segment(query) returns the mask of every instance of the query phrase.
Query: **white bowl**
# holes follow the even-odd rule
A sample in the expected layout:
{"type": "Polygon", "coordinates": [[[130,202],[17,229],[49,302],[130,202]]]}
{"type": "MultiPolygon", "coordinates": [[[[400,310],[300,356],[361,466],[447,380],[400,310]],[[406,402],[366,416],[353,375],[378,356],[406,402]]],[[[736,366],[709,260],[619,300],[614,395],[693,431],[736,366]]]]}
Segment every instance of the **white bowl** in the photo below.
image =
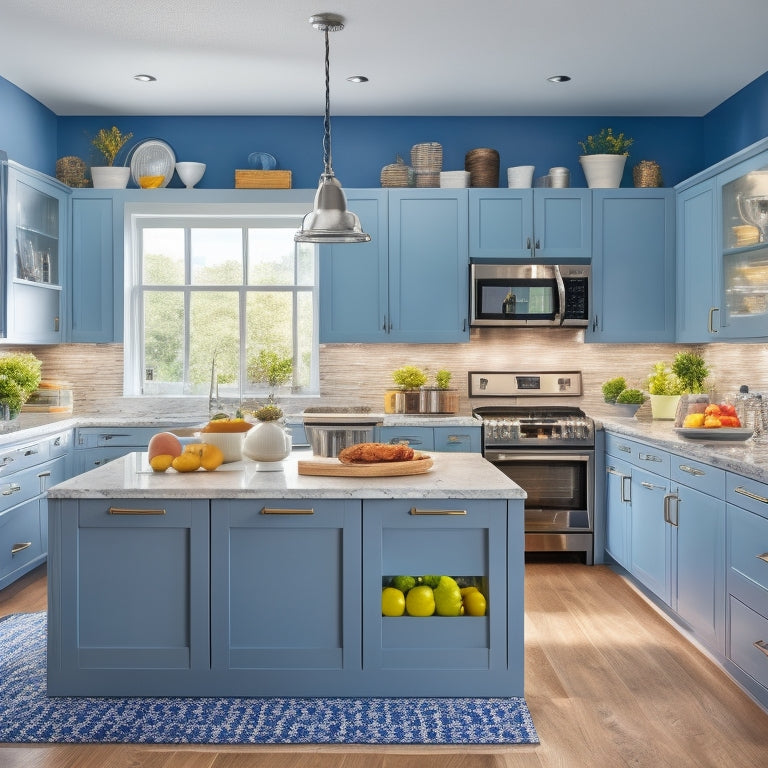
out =
{"type": "Polygon", "coordinates": [[[178,175],[181,181],[185,184],[186,188],[193,188],[202,178],[206,169],[206,164],[197,162],[177,162],[175,166],[178,175]]]}
{"type": "Polygon", "coordinates": [[[223,462],[228,463],[242,460],[242,450],[245,436],[247,432],[232,433],[218,432],[203,432],[200,436],[201,442],[209,444],[215,445],[221,449],[224,455],[223,462]]]}

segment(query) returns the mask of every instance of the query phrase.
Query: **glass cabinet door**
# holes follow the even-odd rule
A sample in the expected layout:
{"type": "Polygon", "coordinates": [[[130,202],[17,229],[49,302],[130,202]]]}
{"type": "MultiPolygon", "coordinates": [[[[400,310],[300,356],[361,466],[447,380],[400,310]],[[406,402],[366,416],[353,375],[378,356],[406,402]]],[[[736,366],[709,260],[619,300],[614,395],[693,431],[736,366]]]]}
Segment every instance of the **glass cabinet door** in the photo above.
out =
{"type": "MultiPolygon", "coordinates": [[[[749,338],[768,337],[768,166],[765,155],[761,155],[762,165],[746,172],[743,164],[734,168],[732,173],[724,174],[722,186],[722,272],[723,302],[722,335],[732,338],[749,338]]],[[[753,160],[751,166],[758,164],[753,160]]]]}
{"type": "Polygon", "coordinates": [[[59,284],[59,200],[17,179],[15,190],[16,198],[16,279],[49,284],[59,284]]]}

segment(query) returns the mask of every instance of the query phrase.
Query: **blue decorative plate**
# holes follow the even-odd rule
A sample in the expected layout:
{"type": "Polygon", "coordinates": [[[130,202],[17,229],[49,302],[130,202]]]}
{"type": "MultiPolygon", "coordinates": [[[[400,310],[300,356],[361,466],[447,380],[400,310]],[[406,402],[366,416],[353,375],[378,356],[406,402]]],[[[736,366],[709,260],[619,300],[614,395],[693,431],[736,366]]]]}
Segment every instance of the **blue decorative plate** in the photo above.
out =
{"type": "Polygon", "coordinates": [[[254,152],[248,155],[249,166],[253,169],[260,170],[274,170],[277,166],[277,159],[272,155],[265,152],[254,152]]]}

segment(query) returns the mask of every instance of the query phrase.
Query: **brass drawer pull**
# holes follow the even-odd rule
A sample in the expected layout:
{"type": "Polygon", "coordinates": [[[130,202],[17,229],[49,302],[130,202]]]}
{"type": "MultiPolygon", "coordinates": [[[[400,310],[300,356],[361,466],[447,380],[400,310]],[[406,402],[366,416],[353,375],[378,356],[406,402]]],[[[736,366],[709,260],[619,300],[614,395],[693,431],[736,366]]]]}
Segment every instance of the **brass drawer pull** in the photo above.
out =
{"type": "Polygon", "coordinates": [[[741,486],[737,486],[734,490],[735,492],[757,501],[768,504],[768,498],[753,493],[741,486]]]}
{"type": "Polygon", "coordinates": [[[768,642],[762,640],[753,642],[754,647],[755,647],[767,656],[768,656],[768,642]]]}
{"type": "Polygon", "coordinates": [[[705,472],[696,468],[684,464],[680,464],[679,467],[680,470],[694,476],[702,476],[706,474],[705,472]]]}
{"type": "Polygon", "coordinates": [[[12,546],[11,553],[12,556],[21,552],[32,546],[32,542],[24,542],[22,543],[17,543],[12,546]]]}
{"type": "Polygon", "coordinates": [[[756,558],[760,559],[768,563],[768,552],[766,552],[755,556],[757,557],[756,558]]]}
{"type": "Polygon", "coordinates": [[[462,510],[434,509],[436,510],[428,509],[421,509],[413,506],[410,511],[410,515],[467,515],[467,510],[462,510]]]}
{"type": "Polygon", "coordinates": [[[312,508],[307,509],[295,508],[271,508],[263,507],[260,514],[269,515],[314,515],[314,509],[312,508]]]}
{"type": "Polygon", "coordinates": [[[108,511],[110,515],[166,515],[166,509],[138,509],[122,508],[110,507],[108,511]]]}

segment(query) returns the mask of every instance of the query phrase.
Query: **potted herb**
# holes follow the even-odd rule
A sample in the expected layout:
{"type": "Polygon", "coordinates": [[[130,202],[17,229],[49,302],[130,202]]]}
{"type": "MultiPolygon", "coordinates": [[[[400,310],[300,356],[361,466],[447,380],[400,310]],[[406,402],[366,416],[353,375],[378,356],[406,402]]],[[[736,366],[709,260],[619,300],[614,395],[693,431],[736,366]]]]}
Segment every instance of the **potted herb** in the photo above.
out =
{"type": "Polygon", "coordinates": [[[627,383],[624,377],[616,377],[609,380],[602,385],[602,390],[605,402],[613,405],[617,410],[620,415],[632,417],[646,400],[646,396],[640,389],[628,388],[627,383]]]}
{"type": "Polygon", "coordinates": [[[602,384],[602,391],[605,403],[615,404],[620,393],[624,391],[628,386],[624,377],[615,377],[602,384]]]}
{"type": "Polygon", "coordinates": [[[259,462],[258,471],[282,469],[281,461],[291,453],[292,443],[291,438],[279,421],[283,415],[283,411],[272,402],[255,410],[254,415],[258,422],[256,426],[247,432],[243,443],[242,454],[247,458],[259,462]]]}
{"type": "Polygon", "coordinates": [[[653,419],[671,420],[675,419],[677,407],[681,396],[685,390],[682,382],[672,369],[670,363],[663,361],[659,361],[654,364],[648,379],[648,391],[650,395],[653,419]]]}
{"type": "Polygon", "coordinates": [[[450,383],[452,376],[451,372],[445,369],[439,369],[435,375],[435,387],[422,387],[420,394],[420,412],[435,414],[453,414],[458,412],[458,390],[450,388],[450,383]]]}
{"type": "Polygon", "coordinates": [[[421,387],[427,382],[428,377],[424,371],[412,365],[407,365],[392,371],[392,378],[397,388],[394,393],[394,412],[401,413],[420,413],[421,387]]]}
{"type": "Polygon", "coordinates": [[[105,166],[91,166],[91,174],[94,188],[126,188],[130,175],[130,167],[114,167],[114,163],[118,153],[134,134],[130,133],[123,134],[115,125],[108,129],[100,129],[91,142],[95,149],[104,158],[105,166]]]}
{"type": "Polygon", "coordinates": [[[40,384],[42,362],[31,353],[10,353],[0,357],[0,405],[2,409],[2,420],[15,419],[19,414],[23,405],[40,384]]]}
{"type": "Polygon", "coordinates": [[[582,141],[578,142],[582,150],[580,161],[590,188],[616,188],[620,186],[628,153],[628,149],[635,141],[631,138],[625,137],[624,133],[614,134],[612,128],[604,128],[597,134],[588,136],[582,141]]]}
{"type": "Polygon", "coordinates": [[[681,383],[685,394],[701,394],[705,392],[704,383],[709,374],[709,370],[703,358],[698,353],[680,352],[675,357],[671,367],[673,373],[677,376],[681,383]]]}

